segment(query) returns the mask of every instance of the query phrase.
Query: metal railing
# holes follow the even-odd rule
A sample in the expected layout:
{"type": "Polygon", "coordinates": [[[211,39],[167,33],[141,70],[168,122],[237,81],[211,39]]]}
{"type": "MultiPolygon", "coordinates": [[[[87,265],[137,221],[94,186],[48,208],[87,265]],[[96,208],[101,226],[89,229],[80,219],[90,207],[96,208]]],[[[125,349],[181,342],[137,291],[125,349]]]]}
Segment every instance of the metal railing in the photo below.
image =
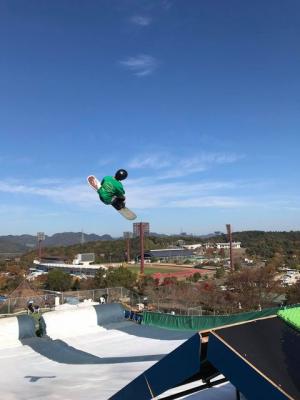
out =
{"type": "Polygon", "coordinates": [[[39,295],[22,297],[8,298],[0,304],[0,316],[27,312],[29,303],[31,303],[36,311],[37,312],[41,311],[53,310],[57,304],[66,304],[66,303],[75,305],[88,300],[99,303],[104,299],[105,303],[113,303],[118,302],[128,306],[129,307],[134,307],[142,301],[139,295],[123,287],[114,287],[110,288],[87,290],[60,292],[44,291],[44,293],[39,295]]]}
{"type": "Polygon", "coordinates": [[[110,303],[121,303],[126,307],[138,311],[146,310],[164,313],[174,313],[178,315],[218,315],[223,314],[225,315],[238,313],[243,311],[234,306],[229,310],[219,310],[209,309],[204,305],[197,304],[197,302],[188,302],[183,298],[168,298],[168,296],[162,296],[158,298],[155,296],[140,296],[136,293],[123,287],[114,287],[112,288],[105,288],[88,290],[70,291],[65,292],[45,291],[38,295],[34,296],[7,298],[5,302],[0,303],[0,316],[29,312],[28,306],[31,302],[36,312],[42,312],[54,310],[57,305],[69,304],[78,305],[88,300],[92,302],[101,303],[101,302],[110,303]],[[140,308],[138,305],[144,305],[140,308]]]}

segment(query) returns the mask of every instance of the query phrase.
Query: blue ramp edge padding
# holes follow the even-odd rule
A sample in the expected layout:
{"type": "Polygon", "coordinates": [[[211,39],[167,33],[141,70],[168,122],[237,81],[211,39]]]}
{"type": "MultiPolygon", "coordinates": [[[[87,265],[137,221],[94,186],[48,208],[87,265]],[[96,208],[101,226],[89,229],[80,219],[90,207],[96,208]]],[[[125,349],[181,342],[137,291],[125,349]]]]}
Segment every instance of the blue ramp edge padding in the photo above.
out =
{"type": "Polygon", "coordinates": [[[209,362],[216,368],[249,400],[267,399],[278,400],[285,400],[288,398],[270,382],[267,380],[246,362],[214,335],[212,333],[209,337],[209,341],[207,357],[209,362]]]}
{"type": "Polygon", "coordinates": [[[137,322],[139,324],[141,324],[143,319],[143,315],[130,310],[126,310],[125,309],[124,314],[125,319],[131,320],[137,322]]]}
{"type": "Polygon", "coordinates": [[[122,305],[118,303],[114,303],[110,304],[105,304],[95,305],[93,306],[95,310],[97,317],[97,324],[100,326],[105,326],[106,324],[110,324],[114,322],[119,322],[123,320],[124,318],[124,309],[122,305]]]}
{"type": "Polygon", "coordinates": [[[200,371],[200,353],[201,339],[199,334],[197,333],[177,348],[163,358],[131,382],[110,398],[113,400],[133,400],[131,399],[147,400],[159,395],[169,389],[182,383],[187,379],[200,371]]]}
{"type": "Polygon", "coordinates": [[[19,340],[21,340],[27,338],[35,337],[36,336],[35,331],[35,322],[33,318],[27,315],[19,315],[17,317],[19,332],[19,340]]]}

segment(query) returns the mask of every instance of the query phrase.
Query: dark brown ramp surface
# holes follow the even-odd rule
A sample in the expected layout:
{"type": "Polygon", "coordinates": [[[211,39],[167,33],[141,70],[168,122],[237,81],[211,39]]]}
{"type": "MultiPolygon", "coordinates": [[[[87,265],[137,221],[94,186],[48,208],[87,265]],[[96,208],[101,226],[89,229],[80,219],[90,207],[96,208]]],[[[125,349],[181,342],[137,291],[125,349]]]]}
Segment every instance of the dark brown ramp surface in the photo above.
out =
{"type": "Polygon", "coordinates": [[[262,320],[258,320],[244,324],[216,330],[214,331],[216,335],[236,352],[269,380],[284,391],[291,398],[300,400],[300,333],[288,325],[277,317],[262,320]]]}

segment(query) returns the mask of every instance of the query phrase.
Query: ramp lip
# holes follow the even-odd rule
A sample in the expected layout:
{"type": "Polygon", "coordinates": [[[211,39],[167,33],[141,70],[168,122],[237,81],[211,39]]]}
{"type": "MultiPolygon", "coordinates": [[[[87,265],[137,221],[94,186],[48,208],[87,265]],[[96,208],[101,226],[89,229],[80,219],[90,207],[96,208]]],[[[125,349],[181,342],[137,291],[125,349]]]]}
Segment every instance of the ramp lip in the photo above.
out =
{"type": "Polygon", "coordinates": [[[248,323],[210,331],[210,334],[224,345],[257,373],[288,398],[291,399],[298,398],[300,391],[299,380],[296,375],[297,355],[300,348],[300,336],[298,332],[286,324],[279,318],[275,316],[274,318],[267,318],[246,322],[248,323]]]}

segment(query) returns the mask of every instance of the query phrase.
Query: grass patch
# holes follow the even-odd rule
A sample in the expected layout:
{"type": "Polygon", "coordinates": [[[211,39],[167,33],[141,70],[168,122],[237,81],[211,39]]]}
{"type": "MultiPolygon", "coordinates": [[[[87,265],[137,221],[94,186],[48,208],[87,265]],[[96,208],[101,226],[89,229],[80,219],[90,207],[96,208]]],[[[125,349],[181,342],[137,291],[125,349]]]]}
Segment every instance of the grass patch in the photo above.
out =
{"type": "MultiPolygon", "coordinates": [[[[170,268],[160,268],[148,267],[145,265],[144,269],[144,273],[147,275],[151,275],[155,273],[171,273],[178,272],[179,270],[178,268],[174,269],[170,268]]],[[[140,266],[128,266],[127,268],[131,271],[138,274],[140,271],[140,266]]]]}

